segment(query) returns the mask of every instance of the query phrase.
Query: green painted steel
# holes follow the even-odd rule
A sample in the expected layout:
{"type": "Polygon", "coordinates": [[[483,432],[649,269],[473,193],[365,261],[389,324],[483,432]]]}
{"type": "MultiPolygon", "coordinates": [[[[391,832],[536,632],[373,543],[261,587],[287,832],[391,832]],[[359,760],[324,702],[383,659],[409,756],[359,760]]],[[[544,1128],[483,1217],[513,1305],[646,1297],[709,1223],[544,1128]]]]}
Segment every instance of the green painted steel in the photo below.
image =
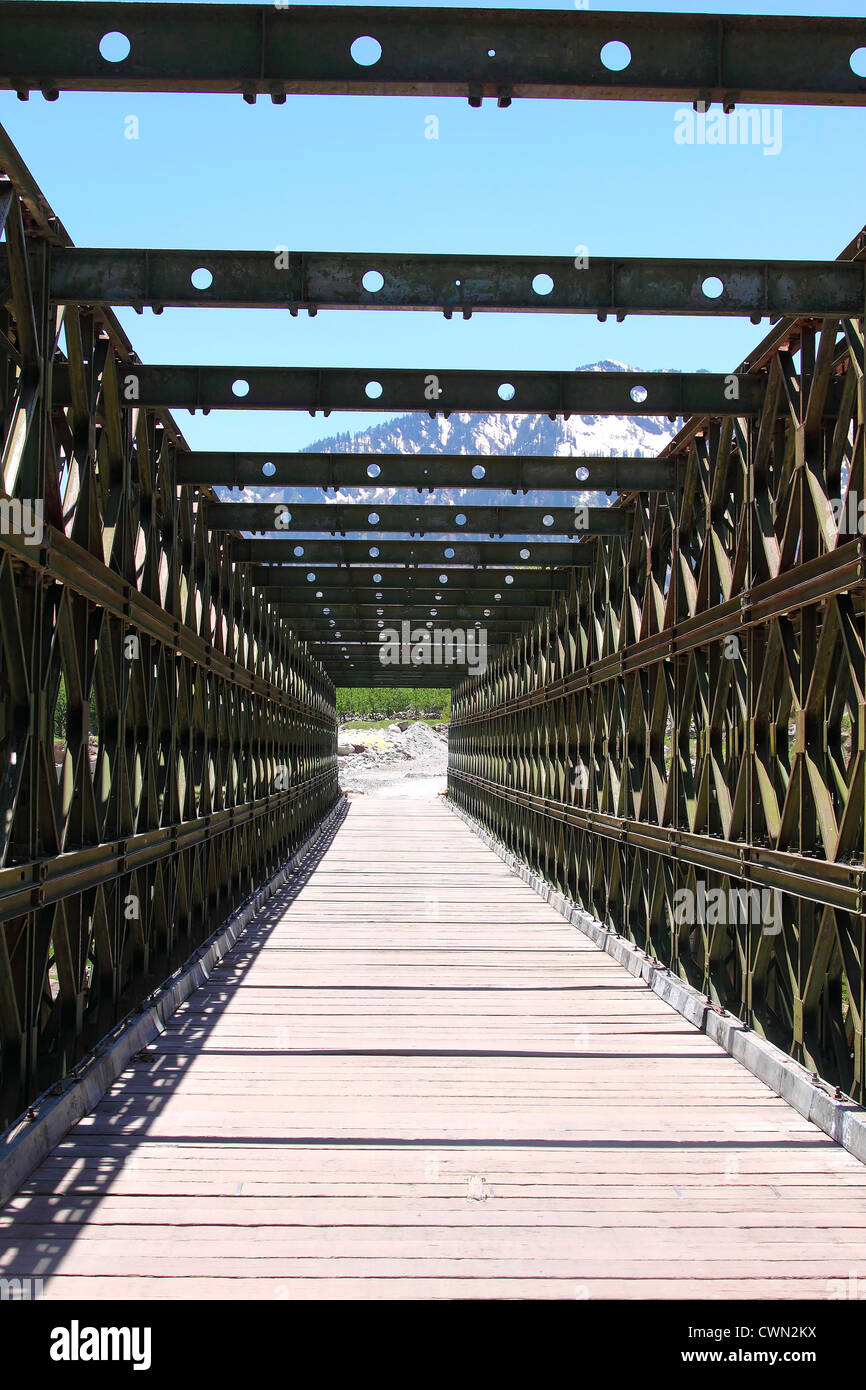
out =
{"type": "Polygon", "coordinates": [[[862,318],[853,323],[785,323],[754,355],[767,383],[764,410],[755,421],[691,420],[670,447],[682,483],[678,497],[644,493],[632,501],[628,534],[598,550],[596,567],[573,572],[573,584],[487,670],[455,691],[450,741],[449,795],[563,893],[856,1099],[866,1100],[864,789],[866,778],[866,544],[860,499],[866,496],[862,318]],[[831,383],[838,389],[838,408],[829,409],[831,383]]]}
{"type": "Polygon", "coordinates": [[[0,184],[0,210],[11,294],[0,313],[0,820],[0,1128],[38,1092],[63,1077],[84,1053],[190,953],[292,853],[337,799],[335,690],[323,667],[233,557],[232,539],[207,533],[193,488],[176,484],[176,464],[186,447],[169,414],[124,403],[119,383],[130,348],[112,315],[68,306],[63,314],[71,403],[62,410],[51,392],[57,309],[43,292],[44,239],[57,225],[32,219],[38,192],[19,174],[19,187],[0,184]]]}

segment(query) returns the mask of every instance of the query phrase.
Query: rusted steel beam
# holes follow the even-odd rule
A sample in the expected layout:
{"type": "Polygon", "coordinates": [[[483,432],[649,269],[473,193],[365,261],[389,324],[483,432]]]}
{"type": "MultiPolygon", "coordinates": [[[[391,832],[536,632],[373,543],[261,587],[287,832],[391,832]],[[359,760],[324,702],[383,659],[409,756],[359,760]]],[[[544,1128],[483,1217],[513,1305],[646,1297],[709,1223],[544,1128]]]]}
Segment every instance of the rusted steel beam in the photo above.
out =
{"type": "Polygon", "coordinates": [[[205,526],[211,531],[294,532],[323,532],[334,536],[360,532],[375,540],[373,533],[417,536],[460,533],[496,537],[520,535],[542,538],[548,535],[579,537],[583,535],[625,535],[627,514],[622,508],[580,506],[577,502],[571,507],[478,506],[464,505],[439,506],[431,504],[413,506],[384,502],[364,506],[344,503],[324,504],[297,503],[211,502],[203,504],[205,526]]]}
{"type": "MultiPolygon", "coordinates": [[[[462,541],[390,540],[382,539],[378,544],[348,540],[307,540],[239,539],[233,543],[233,556],[237,561],[256,564],[277,563],[301,572],[318,563],[328,566],[369,565],[374,561],[381,566],[424,566],[419,572],[422,580],[431,579],[440,571],[445,574],[452,563],[462,572],[468,566],[508,567],[516,571],[530,565],[534,571],[546,566],[587,566],[593,563],[595,541],[576,543],[546,541],[528,546],[518,542],[490,540],[475,543],[462,541]]],[[[482,572],[488,588],[491,581],[486,569],[482,572]]]]}
{"type": "Polygon", "coordinates": [[[177,483],[218,486],[321,487],[324,491],[352,487],[406,487],[429,493],[442,488],[508,488],[515,492],[574,489],[576,484],[585,491],[673,490],[676,481],[674,463],[648,457],[538,456],[530,458],[509,456],[365,454],[278,452],[214,452],[192,451],[177,456],[177,483]]]}
{"type": "MultiPolygon", "coordinates": [[[[138,365],[127,368],[120,379],[124,403],[172,409],[212,409],[323,410],[421,411],[433,414],[455,412],[545,413],[551,416],[590,415],[667,416],[672,419],[702,413],[745,417],[759,413],[763,404],[765,383],[756,377],[706,373],[470,370],[439,368],[421,369],[138,365]]],[[[54,398],[57,405],[72,404],[69,368],[64,362],[54,365],[54,398]]]]}
{"type": "Polygon", "coordinates": [[[862,262],[698,259],[452,255],[373,253],[79,248],[53,249],[50,258],[50,295],[55,302],[141,307],[225,307],[303,309],[433,310],[468,315],[474,312],[557,312],[608,315],[696,315],[713,317],[798,315],[854,317],[866,300],[862,262]]]}
{"type": "Polygon", "coordinates": [[[506,107],[514,98],[573,98],[863,105],[865,84],[851,66],[851,56],[864,44],[862,20],[837,18],[458,9],[130,3],[53,3],[47,16],[45,4],[12,2],[0,5],[0,50],[4,55],[2,85],[19,92],[42,91],[51,99],[62,90],[238,92],[251,102],[260,94],[280,103],[291,93],[458,96],[477,106],[487,97],[506,107]],[[103,42],[114,33],[126,42],[103,42]]]}

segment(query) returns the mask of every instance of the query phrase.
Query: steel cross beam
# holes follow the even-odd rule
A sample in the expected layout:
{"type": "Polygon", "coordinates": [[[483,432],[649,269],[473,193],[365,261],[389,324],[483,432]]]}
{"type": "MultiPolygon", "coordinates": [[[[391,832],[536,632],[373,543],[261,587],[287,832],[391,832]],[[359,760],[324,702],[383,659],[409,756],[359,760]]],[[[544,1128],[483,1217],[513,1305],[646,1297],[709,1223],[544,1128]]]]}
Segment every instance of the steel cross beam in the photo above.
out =
{"type": "MultiPolygon", "coordinates": [[[[426,601],[428,594],[431,599],[441,590],[437,585],[438,571],[432,569],[387,567],[378,570],[355,566],[317,565],[317,581],[314,594],[324,593],[373,599],[382,594],[426,601]]],[[[302,582],[296,564],[284,568],[280,565],[250,567],[250,581],[254,587],[272,591],[269,597],[308,603],[310,596],[310,585],[302,582]]],[[[507,570],[462,568],[449,563],[447,569],[452,599],[456,593],[475,599],[492,598],[508,572],[507,570]]],[[[537,571],[523,569],[520,576],[521,601],[546,606],[553,597],[569,587],[569,571],[537,571]]]]}
{"type": "Polygon", "coordinates": [[[290,622],[292,615],[307,617],[314,603],[328,609],[328,614],[346,620],[356,614],[362,617],[380,617],[419,616],[425,619],[433,615],[459,615],[461,619],[472,617],[473,621],[487,614],[518,619],[521,624],[527,624],[540,612],[545,612],[549,607],[549,600],[526,599],[521,589],[510,586],[496,599],[493,591],[485,591],[487,597],[480,597],[460,590],[452,591],[450,584],[437,592],[429,591],[403,593],[391,589],[380,601],[372,596],[345,598],[338,602],[327,597],[316,598],[307,593],[301,597],[285,598],[282,593],[272,594],[270,601],[275,611],[286,616],[290,622]]]}
{"type": "Polygon", "coordinates": [[[573,257],[261,251],[57,248],[50,255],[50,295],[53,302],[142,307],[225,307],[303,309],[436,310],[468,316],[474,312],[563,312],[623,316],[629,314],[775,317],[781,315],[855,317],[866,299],[866,267],[863,262],[573,257]]]}
{"type": "Polygon", "coordinates": [[[502,639],[522,631],[526,621],[518,617],[510,619],[485,619],[475,610],[464,612],[462,618],[456,613],[440,612],[436,610],[432,618],[429,610],[414,614],[405,609],[381,619],[349,617],[345,619],[336,619],[334,629],[330,628],[328,619],[314,618],[309,614],[307,619],[287,619],[293,631],[309,643],[324,642],[376,642],[384,629],[399,628],[402,622],[408,622],[413,629],[423,628],[427,625],[443,628],[480,627],[502,639]]]}
{"type": "MultiPolygon", "coordinates": [[[[335,410],[527,413],[557,415],[610,415],[686,417],[691,415],[752,416],[761,411],[766,383],[756,376],[713,373],[467,370],[429,367],[418,369],[137,365],[121,374],[122,399],[126,404],[174,409],[199,409],[335,410]]],[[[54,400],[59,407],[73,404],[72,382],[65,362],[53,366],[54,400]]],[[[827,408],[831,411],[837,395],[831,393],[827,408]]]]}
{"type": "Polygon", "coordinates": [[[378,534],[418,535],[451,534],[457,529],[468,534],[486,534],[492,537],[523,535],[537,537],[548,535],[625,535],[628,515],[624,508],[578,506],[577,500],[571,507],[475,506],[400,505],[385,502],[372,505],[287,503],[207,502],[202,504],[204,524],[209,531],[298,532],[323,532],[329,534],[364,533],[373,541],[378,534]]]}
{"type": "Polygon", "coordinates": [[[260,564],[269,562],[300,569],[309,569],[311,562],[332,565],[368,564],[373,560],[383,565],[400,566],[406,565],[431,566],[430,577],[439,572],[445,573],[451,562],[462,571],[467,566],[521,567],[530,564],[535,569],[546,566],[587,566],[593,564],[595,547],[587,544],[545,541],[531,548],[517,542],[499,541],[468,542],[456,541],[382,540],[379,545],[369,545],[367,541],[310,540],[299,541],[264,539],[252,540],[238,539],[231,550],[236,561],[260,564]]]}
{"type": "Polygon", "coordinates": [[[336,688],[350,689],[367,688],[387,689],[400,688],[427,690],[442,688],[452,689],[464,682],[471,673],[464,667],[421,667],[421,675],[406,667],[384,666],[380,664],[360,667],[356,661],[339,663],[319,658],[336,688]]]}
{"type": "Polygon", "coordinates": [[[847,105],[864,105],[866,84],[852,69],[850,58],[865,39],[862,19],[457,9],[126,3],[51,3],[28,2],[0,5],[0,51],[4,54],[1,84],[22,94],[41,89],[50,100],[61,90],[236,92],[253,102],[260,93],[279,103],[293,93],[464,96],[475,106],[490,96],[506,107],[514,97],[632,99],[847,105]],[[100,43],[112,31],[124,35],[129,45],[128,56],[101,56],[100,43]],[[625,45],[626,64],[609,55],[612,42],[625,45]]]}
{"type": "Polygon", "coordinates": [[[641,457],[547,456],[523,457],[446,454],[426,455],[271,452],[192,452],[177,455],[176,476],[178,484],[218,486],[319,486],[325,491],[351,487],[412,487],[421,493],[443,488],[509,488],[513,491],[569,490],[578,482],[585,490],[644,491],[670,490],[676,486],[674,462],[641,457]]]}
{"type": "MultiPolygon", "coordinates": [[[[343,661],[360,661],[368,666],[388,666],[380,660],[381,646],[378,634],[346,633],[342,640],[338,639],[332,642],[310,640],[308,644],[311,654],[318,660],[337,664],[343,661]]],[[[509,646],[511,639],[506,633],[487,643],[487,651],[490,655],[502,651],[509,646]]],[[[434,633],[429,629],[420,627],[411,629],[414,633],[433,639],[434,633]]],[[[474,663],[464,660],[455,660],[448,665],[466,668],[474,663]]],[[[414,664],[404,663],[391,663],[399,669],[412,669],[414,664]]],[[[399,625],[391,625],[400,638],[399,625]]],[[[407,634],[407,644],[414,644],[411,635],[407,634]]],[[[430,684],[436,684],[435,680],[428,677],[430,684]]],[[[394,684],[401,684],[398,679],[394,684]]]]}
{"type": "MultiPolygon", "coordinates": [[[[536,607],[543,609],[543,605],[513,604],[509,592],[509,602],[485,607],[483,602],[468,604],[448,593],[440,601],[406,597],[404,601],[384,600],[380,603],[331,603],[321,599],[317,618],[318,630],[322,631],[322,617],[345,623],[371,621],[375,627],[377,621],[405,618],[415,621],[435,617],[474,622],[486,617],[490,618],[489,627],[501,622],[510,627],[527,624],[536,607]]],[[[286,616],[292,626],[309,623],[315,610],[308,596],[306,603],[272,600],[275,611],[286,616]]]]}

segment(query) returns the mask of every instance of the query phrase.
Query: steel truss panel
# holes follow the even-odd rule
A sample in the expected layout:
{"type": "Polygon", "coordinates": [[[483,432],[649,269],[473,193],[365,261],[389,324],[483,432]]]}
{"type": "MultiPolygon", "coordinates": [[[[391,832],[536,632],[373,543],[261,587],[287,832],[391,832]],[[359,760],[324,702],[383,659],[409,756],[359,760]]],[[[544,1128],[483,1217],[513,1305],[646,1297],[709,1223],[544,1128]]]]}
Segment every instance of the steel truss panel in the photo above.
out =
{"type": "Polygon", "coordinates": [[[178,482],[212,486],[321,487],[324,491],[350,487],[412,487],[423,493],[442,488],[509,488],[514,492],[573,489],[576,481],[586,490],[672,490],[676,483],[673,465],[667,461],[640,457],[540,456],[525,458],[513,456],[437,455],[418,457],[388,454],[347,455],[343,453],[217,452],[192,451],[177,458],[178,482]]]}
{"type": "Polygon", "coordinates": [[[475,106],[488,96],[506,107],[514,97],[864,105],[864,83],[851,69],[850,57],[863,41],[863,21],[837,18],[457,9],[122,3],[52,3],[49,22],[43,4],[13,2],[0,5],[0,49],[4,54],[2,85],[21,92],[75,90],[243,93],[251,102],[259,93],[281,103],[289,93],[464,96],[475,106]],[[131,43],[129,54],[119,61],[106,61],[98,51],[102,36],[119,30],[131,43]],[[355,62],[351,47],[360,36],[372,36],[382,50],[374,64],[355,62]],[[629,63],[621,72],[607,67],[601,53],[612,40],[629,46],[629,63]]]}
{"type": "Polygon", "coordinates": [[[130,347],[114,317],[67,307],[63,319],[69,401],[64,408],[51,393],[59,321],[56,307],[45,293],[47,240],[64,235],[21,164],[2,154],[16,185],[0,185],[9,291],[0,306],[0,883],[0,1129],[38,1092],[63,1078],[89,1048],[132,1009],[290,856],[338,796],[334,688],[325,670],[234,560],[231,537],[209,535],[197,513],[195,490],[178,486],[175,469],[183,439],[169,414],[127,402],[119,382],[130,347]]]}
{"type": "Polygon", "coordinates": [[[53,250],[50,259],[50,293],[54,302],[143,307],[230,307],[308,309],[433,310],[468,315],[474,312],[561,312],[624,315],[778,316],[783,315],[856,317],[866,301],[866,281],[863,263],[702,259],[433,255],[381,253],[68,248],[53,250]],[[192,276],[210,275],[208,286],[196,289],[192,276]],[[373,271],[379,288],[364,288],[373,271]]]}
{"type": "MultiPolygon", "coordinates": [[[[228,409],[389,411],[535,413],[570,415],[667,416],[672,419],[697,415],[755,416],[762,408],[765,382],[753,376],[703,373],[651,372],[647,373],[578,371],[570,372],[364,368],[174,366],[134,365],[125,369],[119,384],[123,400],[143,407],[197,410],[228,409]]],[[[72,405],[69,367],[61,362],[54,367],[54,394],[57,405],[72,405]]]]}
{"type": "Polygon", "coordinates": [[[862,383],[863,329],[859,320],[785,323],[754,356],[767,383],[758,419],[735,422],[718,415],[689,421],[666,451],[678,468],[678,494],[633,494],[627,535],[595,547],[596,564],[573,572],[572,583],[485,672],[456,690],[450,740],[449,794],[559,890],[817,1072],[866,1101],[866,829],[866,538],[860,501],[866,496],[866,424],[862,383]]]}

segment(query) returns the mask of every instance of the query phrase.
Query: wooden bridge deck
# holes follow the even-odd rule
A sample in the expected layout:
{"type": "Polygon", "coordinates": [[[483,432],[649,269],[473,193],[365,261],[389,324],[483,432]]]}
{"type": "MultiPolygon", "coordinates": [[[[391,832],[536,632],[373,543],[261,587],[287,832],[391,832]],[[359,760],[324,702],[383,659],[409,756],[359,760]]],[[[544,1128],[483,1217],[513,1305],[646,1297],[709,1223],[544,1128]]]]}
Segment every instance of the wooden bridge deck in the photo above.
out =
{"type": "Polygon", "coordinates": [[[439,1297],[828,1297],[853,1275],[866,1282],[866,1170],[550,909],[439,802],[373,798],[352,803],[347,818],[310,869],[253,923],[225,963],[175,1016],[147,1061],[132,1066],[3,1212],[0,1274],[43,1276],[47,1297],[420,1298],[439,1297]]]}

